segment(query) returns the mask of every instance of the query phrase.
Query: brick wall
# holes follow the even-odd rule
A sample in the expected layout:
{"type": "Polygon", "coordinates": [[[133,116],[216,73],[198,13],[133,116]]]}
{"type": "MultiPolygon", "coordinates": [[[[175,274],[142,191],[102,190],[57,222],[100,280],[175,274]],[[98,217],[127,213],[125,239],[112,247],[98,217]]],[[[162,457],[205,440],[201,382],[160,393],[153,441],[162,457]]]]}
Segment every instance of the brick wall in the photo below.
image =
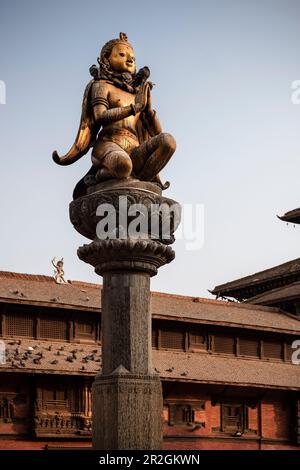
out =
{"type": "Polygon", "coordinates": [[[210,387],[193,384],[180,384],[173,386],[169,393],[165,393],[165,399],[171,402],[176,399],[180,401],[181,396],[191,401],[196,400],[204,401],[204,411],[194,413],[196,420],[204,423],[204,427],[192,430],[186,425],[179,425],[169,426],[166,409],[165,413],[164,436],[164,449],[296,449],[300,450],[300,446],[296,446],[293,437],[293,421],[295,417],[292,413],[291,403],[294,399],[285,392],[257,391],[238,388],[224,390],[217,387],[210,387]],[[247,423],[248,421],[247,431],[241,437],[234,437],[233,434],[221,432],[221,409],[220,400],[226,402],[231,400],[235,402],[246,402],[247,423]],[[214,398],[215,396],[219,397],[219,401],[214,398]]]}
{"type": "MultiPolygon", "coordinates": [[[[300,446],[294,445],[292,432],[294,416],[291,412],[290,406],[293,400],[291,396],[283,392],[257,391],[240,388],[231,389],[222,387],[193,384],[163,383],[165,402],[174,403],[178,402],[195,405],[195,422],[202,426],[194,426],[190,423],[185,423],[170,425],[169,407],[165,405],[163,414],[164,420],[164,449],[288,449],[296,449],[300,450],[300,446]],[[257,397],[247,407],[249,433],[245,433],[240,437],[234,437],[232,433],[221,433],[221,408],[220,401],[225,400],[244,401],[249,394],[255,395],[257,392],[257,397]],[[262,431],[262,436],[260,436],[260,427],[262,431]]],[[[28,377],[24,374],[1,374],[0,397],[13,397],[13,420],[0,417],[0,449],[7,448],[43,448],[47,442],[54,443],[49,438],[42,442],[35,440],[30,441],[32,412],[33,406],[28,397],[33,397],[33,378],[28,377]],[[14,440],[17,435],[19,439],[26,435],[25,440],[14,440]]],[[[84,440],[80,442],[65,439],[58,442],[63,446],[90,446],[90,441],[84,440]]]]}
{"type": "Polygon", "coordinates": [[[286,402],[278,396],[274,395],[273,397],[269,397],[263,400],[261,404],[262,435],[265,438],[273,438],[290,439],[292,432],[292,420],[290,406],[290,402],[286,402]]]}

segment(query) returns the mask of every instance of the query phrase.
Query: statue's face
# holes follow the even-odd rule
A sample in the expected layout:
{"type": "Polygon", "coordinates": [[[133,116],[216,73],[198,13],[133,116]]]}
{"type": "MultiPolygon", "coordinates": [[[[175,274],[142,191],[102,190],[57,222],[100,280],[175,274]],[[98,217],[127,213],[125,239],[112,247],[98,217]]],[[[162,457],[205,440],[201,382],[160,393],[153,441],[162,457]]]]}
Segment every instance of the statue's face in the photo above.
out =
{"type": "Polygon", "coordinates": [[[110,65],[113,70],[117,72],[128,72],[132,74],[135,73],[135,58],[134,53],[131,47],[124,44],[118,44],[113,47],[110,55],[109,60],[110,65]]]}

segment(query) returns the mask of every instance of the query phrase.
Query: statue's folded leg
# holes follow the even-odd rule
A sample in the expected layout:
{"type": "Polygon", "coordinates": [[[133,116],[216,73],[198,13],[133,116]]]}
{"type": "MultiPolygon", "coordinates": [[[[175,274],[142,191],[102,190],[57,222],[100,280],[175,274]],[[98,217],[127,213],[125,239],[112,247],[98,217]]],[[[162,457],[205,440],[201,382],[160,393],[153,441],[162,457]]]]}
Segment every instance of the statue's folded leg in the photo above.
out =
{"type": "Polygon", "coordinates": [[[132,169],[132,162],[130,157],[127,152],[114,142],[105,141],[95,145],[92,154],[92,161],[94,166],[98,169],[100,173],[103,172],[110,175],[114,178],[125,178],[131,175],[132,169]]]}
{"type": "Polygon", "coordinates": [[[152,181],[155,177],[169,161],[176,148],[176,143],[174,138],[169,133],[161,133],[145,142],[132,151],[131,157],[133,164],[133,169],[139,179],[146,181],[152,181]]]}

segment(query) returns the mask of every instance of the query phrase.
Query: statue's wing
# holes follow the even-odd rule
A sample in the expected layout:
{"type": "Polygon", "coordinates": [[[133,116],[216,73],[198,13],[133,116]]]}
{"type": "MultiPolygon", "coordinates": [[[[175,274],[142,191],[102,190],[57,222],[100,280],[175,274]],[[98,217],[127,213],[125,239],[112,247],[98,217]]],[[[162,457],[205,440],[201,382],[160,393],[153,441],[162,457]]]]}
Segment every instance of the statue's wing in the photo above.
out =
{"type": "Polygon", "coordinates": [[[62,156],[58,155],[57,151],[54,151],[52,157],[56,164],[63,165],[69,165],[73,163],[79,159],[86,154],[92,145],[93,145],[100,127],[95,123],[91,112],[89,96],[94,80],[91,80],[88,84],[85,90],[83,98],[81,119],[79,129],[74,143],[68,153],[62,156]]]}

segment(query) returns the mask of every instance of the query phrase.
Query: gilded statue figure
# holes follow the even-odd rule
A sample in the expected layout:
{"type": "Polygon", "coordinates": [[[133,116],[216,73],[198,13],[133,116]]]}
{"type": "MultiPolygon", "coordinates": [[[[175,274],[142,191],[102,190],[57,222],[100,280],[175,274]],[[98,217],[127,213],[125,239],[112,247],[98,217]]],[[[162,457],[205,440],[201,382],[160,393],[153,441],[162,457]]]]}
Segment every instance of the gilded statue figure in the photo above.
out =
{"type": "Polygon", "coordinates": [[[64,267],[64,262],[63,258],[57,262],[55,256],[51,261],[52,264],[55,269],[54,274],[54,278],[56,283],[59,284],[68,284],[64,277],[64,272],[63,265],[64,267]]]}
{"type": "Polygon", "coordinates": [[[68,165],[78,160],[92,148],[92,167],[76,186],[73,195],[74,199],[86,194],[88,186],[108,181],[112,179],[117,180],[132,178],[142,181],[152,182],[164,189],[168,187],[169,183],[162,184],[159,173],[169,161],[176,148],[176,142],[170,134],[163,132],[158,118],[155,111],[152,107],[152,101],[151,97],[153,85],[149,80],[150,72],[149,67],[144,67],[136,73],[136,67],[134,51],[125,33],[120,33],[119,38],[111,40],[105,44],[101,51],[98,60],[99,67],[95,65],[90,67],[90,73],[93,78],[88,84],[84,93],[81,118],[78,132],[75,142],[67,154],[60,157],[57,152],[53,152],[53,160],[60,165],[68,165]]]}

